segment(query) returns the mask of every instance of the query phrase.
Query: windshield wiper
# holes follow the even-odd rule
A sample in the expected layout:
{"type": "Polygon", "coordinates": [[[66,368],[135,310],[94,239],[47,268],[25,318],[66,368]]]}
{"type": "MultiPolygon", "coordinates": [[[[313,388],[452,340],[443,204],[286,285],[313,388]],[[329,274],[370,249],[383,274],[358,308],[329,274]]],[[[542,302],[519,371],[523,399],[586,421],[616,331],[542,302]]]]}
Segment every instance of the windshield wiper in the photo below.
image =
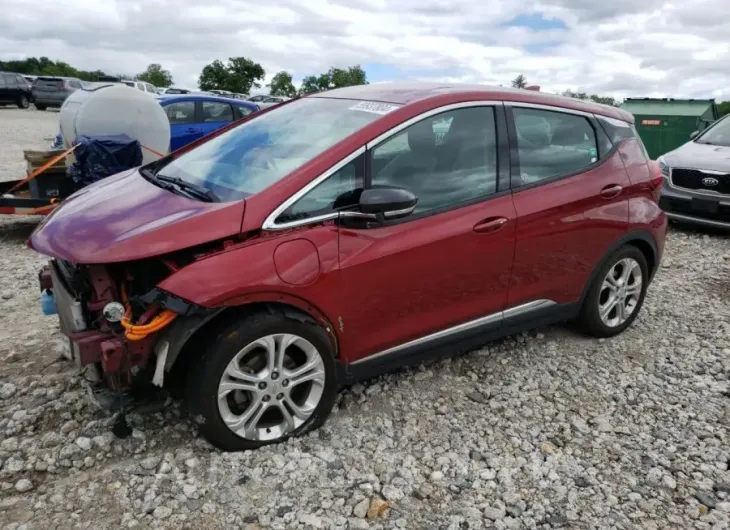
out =
{"type": "Polygon", "coordinates": [[[157,174],[155,178],[161,181],[171,183],[188,192],[196,196],[209,202],[220,202],[220,200],[215,193],[200,186],[191,183],[177,177],[171,177],[157,174]]]}

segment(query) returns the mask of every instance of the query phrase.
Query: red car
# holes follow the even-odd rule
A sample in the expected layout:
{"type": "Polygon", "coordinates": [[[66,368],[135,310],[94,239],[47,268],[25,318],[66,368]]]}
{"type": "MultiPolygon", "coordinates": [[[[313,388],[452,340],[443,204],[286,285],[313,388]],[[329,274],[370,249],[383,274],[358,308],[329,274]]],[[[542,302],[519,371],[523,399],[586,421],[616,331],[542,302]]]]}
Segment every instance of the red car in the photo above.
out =
{"type": "Polygon", "coordinates": [[[576,320],[591,336],[610,337],[623,331],[635,320],[662,255],[667,221],[658,204],[662,176],[657,164],[650,162],[629,114],[620,109],[528,91],[461,85],[378,84],[340,89],[290,101],[250,116],[161,161],[105,179],[70,196],[31,236],[30,247],[53,258],[40,275],[41,287],[53,293],[63,332],[78,363],[90,367],[104,386],[122,392],[146,383],[181,387],[202,435],[226,451],[253,448],[307,432],[326,421],[339,386],[436,353],[470,349],[498,336],[549,323],[576,320]]]}

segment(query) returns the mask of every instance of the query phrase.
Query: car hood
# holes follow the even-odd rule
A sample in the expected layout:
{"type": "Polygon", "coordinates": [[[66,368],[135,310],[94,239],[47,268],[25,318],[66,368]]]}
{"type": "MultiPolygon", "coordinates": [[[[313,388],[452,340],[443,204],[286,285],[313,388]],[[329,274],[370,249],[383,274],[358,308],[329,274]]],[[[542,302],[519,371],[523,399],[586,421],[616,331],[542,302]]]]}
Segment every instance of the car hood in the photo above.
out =
{"type": "Polygon", "coordinates": [[[38,226],[29,239],[29,246],[42,254],[76,263],[107,263],[129,261],[156,256],[240,233],[245,202],[217,203],[201,202],[161,189],[140,176],[135,169],[105,179],[86,187],[69,197],[38,226]]]}
{"type": "Polygon", "coordinates": [[[730,147],[702,144],[692,141],[683,145],[677,149],[664,155],[664,159],[669,166],[708,170],[726,172],[730,173],[730,147]]]}

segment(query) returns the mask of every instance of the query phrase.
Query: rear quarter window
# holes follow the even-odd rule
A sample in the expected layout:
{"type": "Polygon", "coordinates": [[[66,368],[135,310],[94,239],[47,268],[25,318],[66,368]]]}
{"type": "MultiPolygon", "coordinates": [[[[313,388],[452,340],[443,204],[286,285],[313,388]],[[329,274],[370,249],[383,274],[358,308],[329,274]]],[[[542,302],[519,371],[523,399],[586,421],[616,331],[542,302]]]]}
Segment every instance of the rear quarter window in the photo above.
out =
{"type": "Polygon", "coordinates": [[[603,116],[598,116],[599,123],[609,138],[613,145],[618,145],[622,140],[632,139],[636,139],[646,160],[650,159],[647,151],[634,125],[625,121],[603,116]]]}

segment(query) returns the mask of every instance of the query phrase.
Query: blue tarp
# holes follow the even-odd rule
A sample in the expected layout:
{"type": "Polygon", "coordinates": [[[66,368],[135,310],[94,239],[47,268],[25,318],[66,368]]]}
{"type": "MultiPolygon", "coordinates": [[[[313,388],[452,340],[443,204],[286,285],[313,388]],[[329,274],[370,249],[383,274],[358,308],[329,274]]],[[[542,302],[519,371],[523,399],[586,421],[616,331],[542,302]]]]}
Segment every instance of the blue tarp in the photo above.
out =
{"type": "Polygon", "coordinates": [[[75,162],[68,169],[68,174],[74,182],[77,189],[81,188],[104,178],[141,165],[142,161],[142,151],[140,143],[125,135],[115,135],[111,136],[78,136],[74,143],[79,145],[74,152],[75,162]]]}

